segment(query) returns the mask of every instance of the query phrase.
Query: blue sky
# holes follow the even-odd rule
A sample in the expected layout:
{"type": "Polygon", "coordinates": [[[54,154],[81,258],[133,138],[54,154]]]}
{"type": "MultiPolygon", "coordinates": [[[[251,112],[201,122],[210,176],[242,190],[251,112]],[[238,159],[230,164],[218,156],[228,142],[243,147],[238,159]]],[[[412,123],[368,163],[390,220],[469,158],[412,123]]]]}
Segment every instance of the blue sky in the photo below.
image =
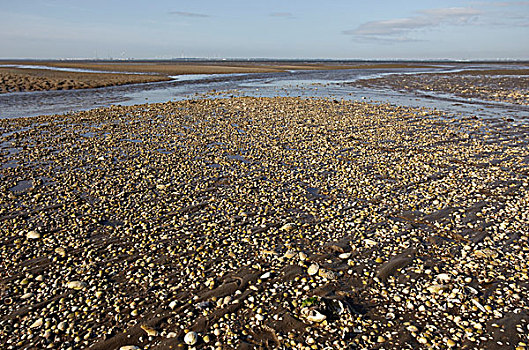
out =
{"type": "Polygon", "coordinates": [[[346,59],[433,59],[438,58],[461,59],[529,59],[529,1],[432,1],[426,0],[400,1],[372,0],[368,1],[336,0],[281,0],[253,1],[249,0],[139,1],[93,0],[89,1],[59,0],[0,0],[0,58],[167,58],[178,57],[241,58],[323,58],[346,59]]]}

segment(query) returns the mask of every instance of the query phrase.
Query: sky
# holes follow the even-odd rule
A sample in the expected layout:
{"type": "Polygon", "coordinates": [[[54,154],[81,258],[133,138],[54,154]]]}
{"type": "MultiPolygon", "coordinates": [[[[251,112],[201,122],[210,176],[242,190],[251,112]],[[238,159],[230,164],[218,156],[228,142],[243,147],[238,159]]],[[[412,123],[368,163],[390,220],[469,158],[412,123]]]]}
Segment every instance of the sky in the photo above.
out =
{"type": "Polygon", "coordinates": [[[69,59],[80,58],[117,59],[222,58],[391,59],[529,59],[529,1],[412,0],[408,1],[382,0],[357,1],[353,0],[243,0],[144,1],[90,0],[0,0],[0,58],[27,58],[32,59],[61,58],[69,59]]]}

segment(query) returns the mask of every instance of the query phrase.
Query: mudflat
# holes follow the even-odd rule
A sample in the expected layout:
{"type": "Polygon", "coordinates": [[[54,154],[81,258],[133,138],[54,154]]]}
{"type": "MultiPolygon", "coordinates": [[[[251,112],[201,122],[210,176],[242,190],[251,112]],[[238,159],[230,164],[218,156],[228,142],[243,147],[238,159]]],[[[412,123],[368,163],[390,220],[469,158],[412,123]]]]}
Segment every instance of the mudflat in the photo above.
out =
{"type": "Polygon", "coordinates": [[[447,73],[437,73],[406,75],[389,75],[379,78],[360,80],[352,84],[369,87],[386,88],[415,92],[432,92],[448,94],[464,98],[488,101],[506,102],[512,104],[529,105],[529,69],[506,69],[502,70],[466,70],[461,72],[447,73]]]}
{"type": "Polygon", "coordinates": [[[57,90],[65,90],[91,88],[129,84],[170,80],[170,78],[159,75],[116,74],[96,73],[67,72],[42,69],[33,69],[11,68],[0,67],[0,93],[28,91],[57,90]]]}
{"type": "Polygon", "coordinates": [[[100,71],[145,73],[140,74],[85,73],[58,71],[46,69],[37,69],[5,67],[0,67],[0,93],[24,91],[57,90],[92,88],[138,83],[171,80],[170,76],[186,74],[218,74],[241,73],[259,73],[278,72],[290,70],[312,70],[368,68],[417,68],[429,66],[422,64],[405,63],[393,64],[384,63],[378,64],[346,64],[324,63],[255,62],[179,62],[159,62],[153,61],[143,62],[99,61],[95,62],[85,61],[2,61],[0,65],[12,65],[43,66],[59,68],[82,69],[100,71]]]}
{"type": "Polygon", "coordinates": [[[528,343],[529,318],[528,311],[529,154],[527,126],[514,126],[502,120],[484,121],[473,118],[449,118],[440,111],[322,99],[240,97],[192,100],[126,107],[117,106],[63,115],[2,120],[0,186],[0,343],[4,349],[32,348],[163,349],[174,347],[257,349],[261,348],[332,349],[421,348],[511,349],[528,343]]]}

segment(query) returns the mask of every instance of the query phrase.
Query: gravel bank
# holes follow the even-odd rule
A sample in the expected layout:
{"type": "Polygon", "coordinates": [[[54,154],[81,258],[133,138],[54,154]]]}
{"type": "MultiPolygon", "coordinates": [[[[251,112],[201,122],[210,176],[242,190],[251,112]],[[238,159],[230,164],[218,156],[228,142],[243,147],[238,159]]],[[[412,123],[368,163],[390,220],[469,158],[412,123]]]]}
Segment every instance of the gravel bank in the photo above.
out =
{"type": "Polygon", "coordinates": [[[485,122],[470,118],[450,119],[437,112],[385,105],[292,98],[233,98],[196,100],[127,107],[114,107],[60,116],[1,120],[0,221],[0,346],[6,349],[39,348],[148,349],[187,348],[208,349],[290,348],[295,349],[457,348],[476,349],[524,349],[529,340],[528,311],[529,153],[526,127],[514,127],[502,121],[485,122]]]}

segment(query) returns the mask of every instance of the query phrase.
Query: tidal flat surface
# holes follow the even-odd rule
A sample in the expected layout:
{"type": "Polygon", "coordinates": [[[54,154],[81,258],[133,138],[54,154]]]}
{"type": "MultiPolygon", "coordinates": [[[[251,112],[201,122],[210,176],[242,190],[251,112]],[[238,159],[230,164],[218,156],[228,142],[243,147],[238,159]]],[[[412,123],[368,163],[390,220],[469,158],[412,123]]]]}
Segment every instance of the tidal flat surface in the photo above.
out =
{"type": "Polygon", "coordinates": [[[529,119],[528,92],[529,78],[527,66],[521,63],[485,63],[391,64],[377,63],[334,66],[330,64],[257,64],[238,67],[233,62],[214,65],[140,65],[136,64],[114,65],[95,64],[87,65],[73,64],[63,69],[107,69],[108,73],[89,74],[58,71],[55,75],[62,75],[60,81],[41,84],[44,89],[62,81],[61,90],[0,93],[0,118],[26,117],[47,114],[59,114],[113,105],[131,105],[147,103],[155,103],[203,97],[211,98],[237,96],[269,97],[284,96],[330,98],[358,101],[372,101],[397,105],[434,108],[448,113],[487,119],[509,118],[525,124],[529,119]],[[72,87],[68,74],[82,74],[91,76],[90,83],[83,87],[112,84],[114,73],[119,71],[145,74],[121,74],[114,83],[130,83],[137,79],[138,84],[132,84],[86,89],[63,90],[72,87]],[[150,74],[159,74],[152,79],[165,81],[141,83],[141,79],[150,79],[150,74]]]}
{"type": "Polygon", "coordinates": [[[1,120],[0,158],[7,166],[0,169],[0,343],[4,349],[40,348],[149,349],[177,347],[257,349],[261,348],[324,349],[424,348],[513,349],[529,342],[528,292],[529,170],[528,126],[497,118],[490,120],[469,115],[455,116],[436,110],[333,99],[286,97],[243,97],[211,98],[132,106],[116,106],[60,115],[1,120]]]}

